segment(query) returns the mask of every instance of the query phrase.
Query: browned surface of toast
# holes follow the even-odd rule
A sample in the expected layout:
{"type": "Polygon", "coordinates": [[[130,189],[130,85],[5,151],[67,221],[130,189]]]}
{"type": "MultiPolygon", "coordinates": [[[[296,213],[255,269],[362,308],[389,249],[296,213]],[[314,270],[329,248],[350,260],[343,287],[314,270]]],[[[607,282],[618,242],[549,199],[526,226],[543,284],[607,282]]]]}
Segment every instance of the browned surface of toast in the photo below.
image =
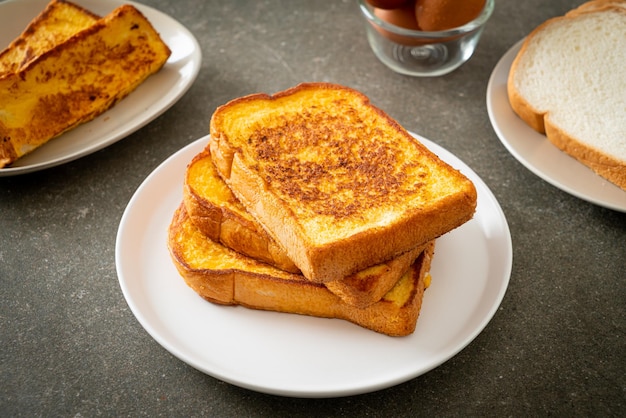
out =
{"type": "Polygon", "coordinates": [[[208,149],[194,157],[187,167],[183,189],[183,198],[187,212],[194,223],[209,238],[243,254],[267,263],[286,271],[296,273],[301,272],[281,248],[243,207],[216,172],[208,149]]]}
{"type": "Polygon", "coordinates": [[[16,72],[20,70],[33,60],[48,50],[63,42],[80,31],[94,24],[100,17],[73,3],[62,0],[52,0],[38,16],[33,19],[19,37],[14,40],[9,46],[0,53],[0,76],[6,73],[16,72]]]}
{"type": "Polygon", "coordinates": [[[358,307],[363,308],[375,303],[381,299],[389,290],[393,288],[398,281],[406,272],[429,244],[425,244],[406,252],[392,259],[370,267],[350,275],[343,279],[325,282],[323,283],[330,291],[338,296],[348,304],[358,307]]]}
{"type": "Polygon", "coordinates": [[[430,244],[409,270],[380,301],[362,310],[345,303],[322,284],[309,281],[301,275],[288,273],[237,253],[209,239],[201,233],[187,215],[182,203],[174,215],[168,231],[168,246],[176,268],[189,286],[202,297],[214,303],[226,305],[240,305],[249,308],[347,320],[368,329],[392,336],[404,336],[413,332],[420,312],[426,277],[429,271],[435,243],[430,244]]]}
{"type": "Polygon", "coordinates": [[[470,180],[441,160],[359,92],[342,86],[323,83],[306,83],[273,95],[257,94],[236,99],[218,108],[212,116],[210,149],[218,172],[246,209],[283,248],[308,279],[317,282],[340,280],[353,273],[386,261],[428,242],[457,227],[472,217],[476,203],[476,190],[470,180]]]}
{"type": "MultiPolygon", "coordinates": [[[[245,255],[270,264],[278,268],[295,273],[300,272],[276,242],[263,229],[238,201],[217,173],[208,148],[193,158],[187,167],[183,191],[183,200],[188,214],[199,230],[209,238],[245,255]]],[[[393,259],[358,272],[340,280],[326,282],[326,287],[349,304],[360,307],[365,307],[380,300],[385,293],[390,290],[423,250],[425,246],[420,246],[393,259]]]]}
{"type": "Polygon", "coordinates": [[[2,108],[0,115],[0,167],[7,165],[53,138],[74,127],[90,120],[107,110],[130,93],[149,76],[159,70],[165,63],[170,54],[170,50],[143,14],[133,6],[123,5],[92,25],[40,55],[19,72],[6,74],[0,78],[0,101],[2,108]]]}

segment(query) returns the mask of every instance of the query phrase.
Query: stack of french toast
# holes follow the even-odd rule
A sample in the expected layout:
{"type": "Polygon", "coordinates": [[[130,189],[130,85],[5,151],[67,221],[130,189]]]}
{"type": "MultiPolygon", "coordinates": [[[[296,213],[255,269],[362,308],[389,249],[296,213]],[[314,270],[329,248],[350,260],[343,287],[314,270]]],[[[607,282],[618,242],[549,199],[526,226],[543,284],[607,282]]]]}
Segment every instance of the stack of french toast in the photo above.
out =
{"type": "Polygon", "coordinates": [[[100,115],[132,92],[151,75],[160,70],[172,53],[151,24],[139,10],[130,4],[119,6],[104,17],[100,17],[78,5],[65,0],[52,0],[10,45],[0,52],[0,169],[11,164],[42,145],[65,132],[100,115]]]}
{"type": "Polygon", "coordinates": [[[187,166],[183,188],[183,199],[169,226],[168,245],[174,264],[188,285],[202,297],[213,303],[329,318],[339,318],[389,336],[405,336],[414,332],[426,287],[430,281],[430,267],[436,239],[471,219],[476,208],[477,190],[467,177],[441,160],[359,92],[343,86],[325,83],[305,83],[273,95],[255,94],[235,99],[217,108],[211,118],[209,143],[187,166]]]}

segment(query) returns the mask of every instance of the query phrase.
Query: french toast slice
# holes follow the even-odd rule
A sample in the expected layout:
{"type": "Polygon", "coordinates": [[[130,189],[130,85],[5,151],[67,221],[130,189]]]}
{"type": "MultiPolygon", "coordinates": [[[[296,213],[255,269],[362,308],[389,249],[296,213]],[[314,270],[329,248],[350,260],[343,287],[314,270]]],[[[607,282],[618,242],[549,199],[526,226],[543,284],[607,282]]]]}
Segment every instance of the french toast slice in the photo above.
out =
{"type": "Polygon", "coordinates": [[[183,201],[190,217],[203,234],[211,239],[245,255],[259,260],[291,273],[299,273],[300,271],[282,249],[252,217],[235,197],[227,186],[217,173],[210,155],[210,150],[207,148],[193,158],[186,169],[183,187],[183,201]]]}
{"type": "Polygon", "coordinates": [[[73,3],[63,0],[52,0],[41,13],[32,20],[24,31],[5,49],[0,54],[0,76],[6,73],[17,72],[46,51],[65,41],[82,30],[94,24],[101,17],[73,3]]]}
{"type": "Polygon", "coordinates": [[[410,269],[380,301],[363,309],[347,304],[327,289],[323,284],[311,282],[301,275],[286,272],[240,254],[225,247],[204,236],[186,214],[185,208],[182,203],[174,215],[168,231],[168,247],[175,266],[189,287],[210,302],[225,305],[240,305],[248,308],[346,320],[368,329],[391,336],[406,336],[414,331],[419,314],[426,284],[430,279],[429,272],[434,243],[429,244],[410,269]]]}
{"type": "Polygon", "coordinates": [[[74,127],[90,120],[107,110],[130,93],[149,76],[159,70],[170,56],[170,50],[150,23],[139,10],[130,5],[122,5],[92,25],[40,55],[22,70],[15,73],[8,73],[0,77],[0,102],[2,106],[0,114],[0,168],[7,165],[53,138],[74,127]]]}
{"type": "MultiPolygon", "coordinates": [[[[245,255],[267,263],[284,270],[294,273],[300,272],[282,249],[245,209],[217,173],[210,154],[210,149],[206,148],[189,163],[186,170],[183,191],[183,200],[188,215],[202,233],[209,238],[245,255]]],[[[325,282],[326,287],[347,303],[359,307],[366,307],[378,301],[391,289],[424,249],[423,245],[386,262],[365,269],[340,280],[325,282]]]]}
{"type": "Polygon", "coordinates": [[[242,204],[285,250],[289,257],[309,280],[316,282],[336,281],[366,268],[392,259],[409,250],[425,244],[471,219],[475,210],[477,196],[475,186],[464,175],[441,160],[385,113],[370,103],[366,96],[350,88],[326,83],[305,83],[273,95],[255,94],[233,100],[217,108],[211,118],[209,147],[218,172],[242,204]]]}

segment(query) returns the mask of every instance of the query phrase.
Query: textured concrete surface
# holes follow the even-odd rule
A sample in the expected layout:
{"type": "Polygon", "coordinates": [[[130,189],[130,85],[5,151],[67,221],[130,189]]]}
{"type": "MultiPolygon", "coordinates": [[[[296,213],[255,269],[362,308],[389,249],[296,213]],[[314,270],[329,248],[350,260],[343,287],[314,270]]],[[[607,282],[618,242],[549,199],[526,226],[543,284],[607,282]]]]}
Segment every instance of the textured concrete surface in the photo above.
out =
{"type": "Polygon", "coordinates": [[[489,123],[484,96],[492,69],[503,54],[538,24],[581,3],[573,0],[499,1],[474,57],[459,70],[437,79],[418,79],[395,74],[378,62],[368,47],[356,1],[228,1],[155,0],[144,2],[176,18],[198,38],[204,58],[199,76],[186,95],[167,112],[142,129],[106,149],[64,165],[36,173],[0,179],[0,271],[1,295],[0,414],[4,416],[461,416],[623,416],[626,405],[625,309],[626,305],[626,215],[585,202],[546,183],[524,168],[501,144],[489,123]],[[131,313],[118,284],[115,266],[115,240],[120,218],[131,196],[148,174],[172,153],[207,133],[210,116],[215,107],[237,96],[258,92],[275,92],[304,81],[332,81],[359,89],[408,129],[439,143],[472,167],[494,192],[507,217],[513,241],[513,267],[509,288],[495,317],[471,344],[452,359],[421,377],[379,392],[338,399],[295,399],[261,394],[224,383],[181,362],[152,339],[131,313]]]}

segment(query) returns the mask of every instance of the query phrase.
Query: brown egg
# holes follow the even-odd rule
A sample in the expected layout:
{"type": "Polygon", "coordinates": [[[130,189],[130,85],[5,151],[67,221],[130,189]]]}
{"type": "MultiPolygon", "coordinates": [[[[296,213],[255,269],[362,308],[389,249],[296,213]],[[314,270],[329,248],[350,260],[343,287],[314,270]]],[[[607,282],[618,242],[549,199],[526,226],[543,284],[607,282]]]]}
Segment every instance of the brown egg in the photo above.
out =
{"type": "MultiPolygon", "coordinates": [[[[394,9],[374,9],[374,14],[382,20],[393,25],[407,29],[416,30],[420,30],[416,19],[414,5],[410,4],[402,8],[394,9]]],[[[374,25],[375,29],[385,37],[394,42],[405,45],[420,45],[422,42],[409,37],[396,34],[374,25]]]]}
{"type": "Polygon", "coordinates": [[[393,25],[412,30],[420,30],[416,18],[414,6],[411,4],[402,8],[386,9],[375,9],[374,14],[384,21],[393,25]]]}
{"type": "Polygon", "coordinates": [[[455,28],[463,25],[471,21],[477,17],[485,6],[485,0],[417,0],[415,6],[415,14],[420,27],[425,31],[440,31],[455,28]]]}
{"type": "MultiPolygon", "coordinates": [[[[374,9],[374,14],[386,22],[402,28],[414,30],[422,30],[417,23],[417,19],[415,16],[415,7],[412,3],[407,6],[397,9],[374,9]]],[[[417,38],[413,38],[409,36],[399,35],[374,25],[377,31],[386,38],[398,44],[411,46],[422,45],[429,41],[417,38]]]]}
{"type": "Polygon", "coordinates": [[[376,8],[385,9],[393,9],[400,8],[406,5],[410,2],[413,3],[413,0],[366,0],[370,5],[376,8]]]}

